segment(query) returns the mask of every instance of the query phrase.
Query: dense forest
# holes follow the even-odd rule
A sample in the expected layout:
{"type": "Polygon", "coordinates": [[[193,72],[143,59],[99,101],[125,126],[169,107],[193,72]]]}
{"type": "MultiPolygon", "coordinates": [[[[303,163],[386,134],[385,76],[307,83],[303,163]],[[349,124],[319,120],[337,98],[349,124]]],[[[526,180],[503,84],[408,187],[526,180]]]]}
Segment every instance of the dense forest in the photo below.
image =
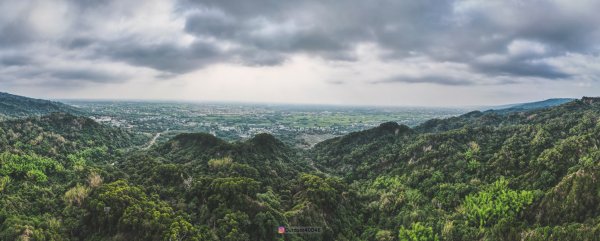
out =
{"type": "MultiPolygon", "coordinates": [[[[38,111],[24,118],[24,111],[12,111],[14,117],[0,122],[0,240],[228,240],[410,240],[600,240],[600,98],[582,98],[553,107],[530,110],[471,112],[457,117],[430,120],[414,128],[388,121],[375,128],[324,141],[309,150],[291,148],[269,134],[260,134],[246,141],[228,142],[204,133],[179,134],[170,140],[147,149],[139,148],[146,141],[145,137],[133,132],[99,124],[74,112],[54,113],[38,111]],[[278,234],[279,227],[320,227],[320,233],[278,234]]],[[[22,110],[13,102],[9,110],[22,110]]]]}

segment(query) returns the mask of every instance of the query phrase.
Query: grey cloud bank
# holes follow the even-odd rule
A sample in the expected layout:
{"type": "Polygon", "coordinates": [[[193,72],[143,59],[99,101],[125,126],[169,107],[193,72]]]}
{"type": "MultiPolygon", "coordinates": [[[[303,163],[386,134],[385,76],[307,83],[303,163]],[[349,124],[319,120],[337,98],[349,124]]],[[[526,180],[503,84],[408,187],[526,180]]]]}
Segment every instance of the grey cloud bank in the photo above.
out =
{"type": "Polygon", "coordinates": [[[556,0],[548,1],[436,1],[432,0],[416,1],[359,0],[335,1],[300,0],[296,1],[267,0],[245,1],[198,0],[162,1],[120,1],[114,0],[92,1],[25,1],[9,0],[0,4],[0,86],[23,86],[29,83],[49,88],[65,86],[78,87],[133,82],[140,79],[157,82],[174,81],[182,76],[201,81],[204,73],[220,65],[230,65],[246,68],[284,67],[300,55],[328,66],[328,74],[322,82],[336,85],[356,83],[386,85],[409,84],[429,84],[445,86],[482,86],[530,83],[538,84],[560,81],[573,84],[597,86],[600,69],[595,65],[572,66],[573,58],[599,61],[600,44],[600,16],[594,12],[600,8],[600,2],[556,0]],[[369,74],[366,62],[374,67],[372,76],[363,76],[362,80],[337,66],[369,74]],[[359,50],[365,46],[375,50],[366,54],[359,50]],[[376,71],[381,65],[386,71],[376,71]]]}

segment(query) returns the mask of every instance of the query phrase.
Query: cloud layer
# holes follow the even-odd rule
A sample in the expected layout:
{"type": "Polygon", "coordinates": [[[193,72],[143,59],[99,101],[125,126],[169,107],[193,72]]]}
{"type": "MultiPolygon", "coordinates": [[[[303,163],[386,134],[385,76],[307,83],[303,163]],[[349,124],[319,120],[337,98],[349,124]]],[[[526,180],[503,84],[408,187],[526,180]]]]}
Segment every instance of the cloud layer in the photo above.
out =
{"type": "Polygon", "coordinates": [[[482,86],[565,81],[593,84],[600,73],[598,67],[579,60],[599,61],[600,44],[600,17],[595,10],[600,9],[600,2],[580,0],[487,1],[475,0],[454,1],[340,0],[325,1],[313,0],[284,1],[280,0],[233,1],[213,0],[137,0],[131,1],[109,0],[94,1],[68,0],[47,1],[39,0],[9,0],[0,4],[0,85],[33,85],[55,87],[124,83],[137,79],[167,81],[202,72],[220,65],[231,65],[246,68],[279,67],[299,57],[311,59],[326,66],[323,82],[335,85],[348,84],[430,84],[444,86],[482,86]]]}

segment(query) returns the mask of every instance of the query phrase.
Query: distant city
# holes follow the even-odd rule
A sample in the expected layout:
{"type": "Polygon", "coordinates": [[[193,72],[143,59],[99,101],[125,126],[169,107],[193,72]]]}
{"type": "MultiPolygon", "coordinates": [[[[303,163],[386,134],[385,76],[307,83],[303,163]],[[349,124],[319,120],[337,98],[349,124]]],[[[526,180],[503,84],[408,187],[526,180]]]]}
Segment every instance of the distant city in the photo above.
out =
{"type": "Polygon", "coordinates": [[[206,132],[228,141],[244,140],[260,133],[268,133],[272,134],[281,140],[296,147],[307,148],[323,140],[353,132],[371,128],[387,121],[392,121],[407,125],[412,127],[432,118],[445,118],[465,113],[467,109],[451,108],[398,107],[360,107],[338,106],[298,105],[242,104],[236,103],[196,103],[174,102],[120,101],[63,100],[64,102],[77,107],[81,109],[97,122],[145,133],[150,137],[155,136],[158,142],[165,141],[179,133],[196,132],[206,132]]]}

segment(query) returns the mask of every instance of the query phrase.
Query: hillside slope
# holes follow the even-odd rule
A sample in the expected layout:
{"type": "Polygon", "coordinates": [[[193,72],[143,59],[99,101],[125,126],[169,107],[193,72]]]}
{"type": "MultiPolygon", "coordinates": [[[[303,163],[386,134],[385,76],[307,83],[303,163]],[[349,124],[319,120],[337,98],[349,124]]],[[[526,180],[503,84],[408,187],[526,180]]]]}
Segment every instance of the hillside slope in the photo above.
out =
{"type": "MultiPolygon", "coordinates": [[[[432,228],[433,233],[443,240],[513,240],[528,236],[527,240],[592,240],[600,234],[600,218],[597,205],[600,195],[600,185],[595,181],[600,164],[600,100],[592,98],[585,98],[554,107],[506,114],[474,112],[443,120],[431,120],[419,126],[400,139],[390,138],[390,134],[369,135],[354,135],[355,139],[342,142],[334,140],[323,142],[314,148],[311,155],[315,162],[327,169],[342,174],[356,187],[365,206],[363,224],[378,231],[362,237],[374,240],[377,232],[387,232],[401,226],[409,230],[417,223],[422,226],[432,228]],[[336,153],[330,150],[345,150],[336,153]]],[[[364,132],[377,133],[376,128],[364,132]]]]}
{"type": "Polygon", "coordinates": [[[58,102],[46,100],[30,98],[11,94],[0,92],[0,119],[13,118],[20,118],[34,116],[39,116],[49,114],[53,112],[80,113],[81,112],[74,107],[58,102]]]}
{"type": "Polygon", "coordinates": [[[541,101],[532,102],[516,104],[495,107],[487,111],[491,111],[499,113],[507,113],[511,112],[524,111],[540,109],[547,108],[564,104],[576,100],[572,98],[554,98],[541,101]]]}
{"type": "Polygon", "coordinates": [[[105,147],[109,150],[114,150],[138,144],[146,140],[132,133],[124,130],[102,125],[86,117],[80,117],[65,113],[51,113],[53,114],[37,117],[32,117],[21,119],[13,119],[0,122],[0,152],[5,151],[31,153],[54,157],[60,157],[86,148],[95,147],[105,147]]]}

